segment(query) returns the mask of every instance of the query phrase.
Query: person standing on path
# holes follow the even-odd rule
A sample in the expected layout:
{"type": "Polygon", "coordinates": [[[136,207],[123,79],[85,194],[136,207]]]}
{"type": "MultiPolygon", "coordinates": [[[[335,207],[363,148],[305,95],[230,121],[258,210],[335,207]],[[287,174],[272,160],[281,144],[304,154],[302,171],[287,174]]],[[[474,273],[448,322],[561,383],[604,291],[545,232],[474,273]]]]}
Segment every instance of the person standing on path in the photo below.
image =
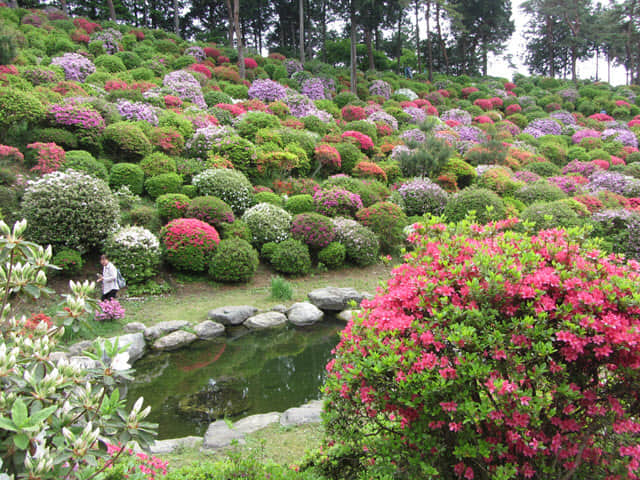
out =
{"type": "Polygon", "coordinates": [[[109,260],[107,256],[103,254],[100,258],[100,262],[103,267],[103,271],[102,275],[98,275],[98,282],[102,282],[102,289],[103,293],[101,299],[103,301],[108,299],[115,298],[119,288],[117,282],[117,269],[109,260]]]}

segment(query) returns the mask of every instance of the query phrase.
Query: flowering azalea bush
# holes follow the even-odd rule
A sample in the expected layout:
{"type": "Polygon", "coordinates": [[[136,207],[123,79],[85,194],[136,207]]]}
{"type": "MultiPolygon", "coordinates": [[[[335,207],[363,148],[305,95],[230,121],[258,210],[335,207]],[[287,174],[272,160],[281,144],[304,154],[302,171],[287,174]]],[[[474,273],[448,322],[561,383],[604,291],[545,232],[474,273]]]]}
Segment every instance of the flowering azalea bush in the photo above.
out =
{"type": "Polygon", "coordinates": [[[76,53],[66,53],[61,56],[51,59],[51,64],[60,67],[64,70],[66,80],[84,82],[89,75],[95,72],[96,68],[92,61],[84,56],[76,53]]]}
{"type": "Polygon", "coordinates": [[[533,235],[508,230],[518,222],[514,219],[484,226],[467,223],[444,225],[434,218],[425,225],[416,225],[410,239],[414,248],[375,299],[363,302],[364,312],[350,321],[336,350],[336,358],[327,365],[325,426],[329,440],[315,462],[344,478],[353,471],[374,476],[401,474],[409,478],[438,477],[448,479],[582,478],[599,479],[637,478],[640,468],[636,441],[635,386],[640,379],[640,353],[635,345],[639,338],[640,308],[629,300],[639,295],[640,264],[600,253],[581,230],[549,230],[533,235]]]}
{"type": "Polygon", "coordinates": [[[30,170],[45,174],[55,172],[61,168],[65,159],[65,150],[54,143],[35,142],[26,146],[28,148],[33,149],[36,153],[36,158],[37,164],[30,170]]]}
{"type": "Polygon", "coordinates": [[[245,211],[242,217],[242,221],[249,227],[252,235],[252,243],[259,248],[265,243],[270,242],[274,242],[278,243],[288,239],[291,226],[291,215],[283,209],[275,205],[268,203],[259,203],[245,211]]]}
{"type": "Polygon", "coordinates": [[[254,204],[254,198],[253,187],[247,178],[240,172],[234,170],[222,168],[209,169],[202,172],[194,177],[192,182],[200,195],[209,195],[217,197],[226,202],[232,209],[235,215],[241,215],[246,209],[254,204]]]}
{"type": "Polygon", "coordinates": [[[106,242],[105,251],[108,256],[119,269],[129,285],[141,283],[157,275],[161,259],[160,245],[157,237],[151,231],[139,226],[127,226],[114,233],[106,242]]]}
{"type": "Polygon", "coordinates": [[[349,130],[351,131],[345,131],[341,136],[343,139],[348,138],[352,139],[357,143],[361,150],[365,151],[372,149],[374,145],[372,140],[369,136],[357,131],[349,130]]]}
{"type": "Polygon", "coordinates": [[[339,169],[341,165],[341,158],[340,154],[337,149],[329,144],[318,144],[315,148],[314,157],[318,163],[322,166],[327,167],[331,169],[339,169]]]}
{"type": "Polygon", "coordinates": [[[319,250],[329,245],[335,238],[335,228],[330,218],[316,213],[302,213],[293,217],[291,228],[291,236],[295,239],[301,241],[313,249],[319,250]]]}
{"type": "Polygon", "coordinates": [[[351,192],[345,189],[336,187],[325,190],[318,190],[313,196],[316,212],[329,217],[344,216],[353,217],[357,211],[363,207],[362,201],[359,195],[351,192]]]}
{"type": "Polygon", "coordinates": [[[95,319],[99,321],[112,321],[121,319],[125,317],[125,310],[122,306],[117,299],[113,298],[98,303],[98,309],[96,313],[95,319]]]}
{"type": "Polygon", "coordinates": [[[168,263],[180,270],[200,272],[206,270],[208,263],[220,240],[219,234],[213,226],[199,220],[191,218],[174,219],[162,228],[160,236],[168,263]]]}

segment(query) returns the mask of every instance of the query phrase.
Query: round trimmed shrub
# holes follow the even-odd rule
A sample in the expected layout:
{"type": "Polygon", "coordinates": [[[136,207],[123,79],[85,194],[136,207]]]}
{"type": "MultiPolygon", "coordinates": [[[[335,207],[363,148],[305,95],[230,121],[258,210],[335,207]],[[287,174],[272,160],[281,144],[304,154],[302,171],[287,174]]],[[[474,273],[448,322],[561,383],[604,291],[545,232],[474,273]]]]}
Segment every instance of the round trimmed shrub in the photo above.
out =
{"type": "Polygon", "coordinates": [[[292,238],[302,241],[312,249],[322,249],[331,243],[335,237],[335,228],[330,218],[316,213],[303,213],[295,216],[292,221],[291,230],[291,234],[292,238]]]}
{"type": "Polygon", "coordinates": [[[214,252],[220,240],[218,233],[215,228],[208,224],[199,220],[190,218],[182,218],[173,220],[163,227],[160,236],[168,264],[179,270],[198,272],[205,271],[214,252]]]}
{"type": "Polygon", "coordinates": [[[211,260],[209,267],[209,274],[212,279],[219,282],[241,282],[245,283],[250,281],[254,275],[259,264],[258,252],[245,240],[238,238],[223,239],[219,244],[211,260]]]}
{"type": "Polygon", "coordinates": [[[351,143],[345,143],[339,143],[334,145],[340,156],[341,162],[340,171],[345,173],[350,174],[355,166],[357,164],[362,160],[364,156],[358,147],[351,143]]]}
{"type": "Polygon", "coordinates": [[[344,216],[353,217],[357,211],[363,207],[363,204],[360,196],[345,189],[336,187],[326,190],[319,190],[313,196],[314,203],[316,212],[329,217],[344,216]]]}
{"type": "Polygon", "coordinates": [[[136,125],[129,122],[116,122],[106,127],[102,135],[103,146],[106,153],[110,155],[115,159],[120,160],[138,161],[152,152],[152,146],[149,140],[141,129],[136,125]]]}
{"type": "Polygon", "coordinates": [[[398,188],[398,193],[402,199],[405,208],[406,214],[410,216],[417,215],[423,215],[427,213],[435,215],[440,215],[444,210],[449,199],[449,194],[438,185],[427,179],[415,179],[411,181],[403,184],[398,188]]]}
{"type": "Polygon", "coordinates": [[[545,180],[541,180],[524,186],[522,188],[515,192],[515,198],[528,205],[537,202],[550,202],[566,198],[567,196],[558,186],[545,180]]]}
{"type": "Polygon", "coordinates": [[[233,223],[235,219],[234,214],[230,206],[222,200],[216,197],[208,196],[200,196],[192,199],[186,213],[186,217],[191,218],[196,218],[209,224],[219,229],[226,223],[233,223]]]}
{"type": "Polygon", "coordinates": [[[105,54],[98,56],[95,60],[95,66],[99,69],[104,70],[110,73],[124,72],[127,69],[122,59],[114,55],[105,54]]]}
{"type": "Polygon", "coordinates": [[[155,152],[144,157],[140,163],[140,165],[146,177],[151,177],[166,173],[177,173],[176,161],[171,157],[161,152],[155,152]]]}
{"type": "Polygon", "coordinates": [[[275,250],[278,244],[275,242],[268,242],[263,245],[262,246],[260,252],[261,257],[267,260],[268,261],[270,261],[275,250]]]}
{"type": "Polygon", "coordinates": [[[55,272],[67,277],[71,277],[77,275],[81,272],[84,262],[82,258],[81,253],[73,249],[63,248],[57,252],[52,258],[51,263],[61,269],[55,272]]]}
{"type": "Polygon", "coordinates": [[[315,209],[312,195],[305,194],[300,194],[298,195],[292,195],[286,200],[284,208],[289,212],[294,215],[307,212],[311,212],[315,209]]]}
{"type": "Polygon", "coordinates": [[[245,211],[242,217],[242,221],[248,226],[252,234],[252,244],[259,247],[268,242],[282,242],[288,238],[291,225],[291,215],[283,209],[274,205],[267,203],[261,203],[252,207],[245,211]]]}
{"type": "Polygon", "coordinates": [[[306,245],[299,241],[294,239],[289,239],[281,242],[276,245],[270,259],[273,268],[278,272],[296,276],[306,275],[310,272],[312,264],[309,249],[306,245]]]}
{"type": "Polygon", "coordinates": [[[142,283],[156,275],[161,261],[161,252],[158,238],[151,232],[143,227],[135,226],[127,226],[114,233],[106,243],[105,252],[111,260],[119,269],[129,285],[142,283]]]}
{"type": "Polygon", "coordinates": [[[135,205],[128,213],[128,220],[131,224],[143,227],[154,232],[159,232],[162,225],[158,212],[156,208],[148,205],[135,205]]]}
{"type": "Polygon", "coordinates": [[[64,171],[72,169],[95,177],[105,181],[107,181],[109,177],[108,171],[105,165],[93,157],[89,152],[82,150],[73,150],[65,152],[65,158],[62,170],[64,171]]]}
{"type": "Polygon", "coordinates": [[[471,210],[475,211],[477,221],[481,223],[485,223],[506,218],[506,209],[503,201],[496,193],[490,190],[481,188],[468,188],[451,197],[444,210],[444,215],[448,221],[454,222],[458,222],[464,219],[471,210]],[[492,211],[488,211],[487,207],[491,207],[492,211]]]}
{"type": "Polygon", "coordinates": [[[444,479],[569,478],[592,479],[633,478],[640,470],[636,460],[636,391],[627,387],[640,381],[640,351],[635,347],[639,338],[640,319],[628,300],[640,296],[640,277],[637,266],[599,252],[582,233],[555,232],[535,235],[468,225],[443,228],[432,223],[421,228],[414,237],[416,250],[401,267],[395,269],[383,292],[365,305],[364,313],[352,318],[326,369],[324,426],[327,435],[318,467],[331,478],[440,478],[444,479]]]}
{"type": "Polygon", "coordinates": [[[122,186],[127,186],[133,194],[140,195],[143,193],[144,185],[144,173],[138,164],[120,163],[113,166],[109,178],[109,183],[113,190],[117,190],[122,186]]]}
{"type": "Polygon", "coordinates": [[[195,176],[192,183],[196,186],[200,195],[208,195],[217,197],[221,199],[231,206],[235,215],[242,215],[247,208],[254,204],[254,199],[253,186],[246,177],[240,172],[229,169],[208,169],[195,176]]]}
{"type": "Polygon", "coordinates": [[[159,216],[166,222],[178,218],[187,218],[191,217],[187,213],[191,199],[187,196],[181,193],[170,193],[158,196],[155,203],[159,216]]]}
{"type": "Polygon", "coordinates": [[[280,125],[278,118],[274,115],[268,113],[257,111],[250,111],[241,117],[240,121],[235,126],[237,132],[242,137],[253,140],[255,137],[258,130],[265,128],[278,128],[280,125]]]}
{"type": "Polygon", "coordinates": [[[360,223],[369,228],[378,235],[381,250],[386,253],[394,251],[403,243],[404,239],[403,229],[408,223],[407,217],[400,206],[390,202],[379,202],[370,207],[359,210],[356,214],[356,218],[360,223]]]}
{"type": "Polygon", "coordinates": [[[379,242],[375,233],[368,228],[362,225],[356,221],[348,218],[338,217],[333,220],[336,233],[336,239],[345,246],[347,259],[355,264],[359,266],[365,266],[373,264],[377,262],[379,251],[379,242]]]}
{"type": "Polygon", "coordinates": [[[120,216],[120,208],[107,184],[103,181],[82,173],[71,170],[67,172],[54,172],[29,183],[23,198],[21,213],[28,222],[28,238],[37,243],[50,244],[55,247],[68,247],[84,252],[101,246],[108,236],[117,226],[120,216]]]}
{"type": "Polygon", "coordinates": [[[241,220],[236,219],[233,223],[222,223],[222,239],[238,238],[246,241],[250,243],[252,239],[251,231],[247,225],[241,220]]]}
{"type": "Polygon", "coordinates": [[[541,162],[534,162],[529,164],[524,167],[524,169],[535,173],[543,177],[557,176],[561,174],[561,169],[559,166],[547,161],[541,162]]]}
{"type": "Polygon", "coordinates": [[[259,192],[255,194],[254,198],[257,203],[270,203],[279,207],[283,207],[284,202],[283,198],[279,195],[272,192],[265,191],[259,192]]]}
{"type": "Polygon", "coordinates": [[[318,252],[318,262],[321,263],[329,269],[337,269],[343,265],[346,259],[346,247],[342,244],[338,242],[333,242],[318,252]]]}
{"type": "Polygon", "coordinates": [[[566,201],[559,200],[550,202],[537,202],[529,206],[522,211],[519,218],[524,221],[529,221],[535,223],[535,228],[539,230],[555,228],[565,228],[579,226],[582,222],[578,216],[566,201]]]}
{"type": "Polygon", "coordinates": [[[165,173],[148,178],[144,183],[144,187],[150,197],[154,199],[163,194],[172,193],[181,193],[183,181],[181,176],[176,173],[165,173]]]}
{"type": "Polygon", "coordinates": [[[0,127],[7,129],[13,126],[21,123],[34,124],[44,119],[46,115],[47,111],[44,105],[31,93],[13,88],[3,88],[0,88],[0,127]]]}

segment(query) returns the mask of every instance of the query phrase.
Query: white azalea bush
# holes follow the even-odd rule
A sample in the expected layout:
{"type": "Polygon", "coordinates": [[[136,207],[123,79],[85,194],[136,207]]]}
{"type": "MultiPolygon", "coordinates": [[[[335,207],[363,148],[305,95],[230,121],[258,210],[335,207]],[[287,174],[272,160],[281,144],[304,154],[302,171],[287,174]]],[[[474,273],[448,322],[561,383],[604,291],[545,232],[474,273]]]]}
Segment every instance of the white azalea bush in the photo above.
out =
{"type": "Polygon", "coordinates": [[[289,234],[291,227],[292,216],[288,212],[281,208],[269,203],[259,203],[246,211],[242,217],[242,221],[249,227],[252,235],[252,243],[259,248],[264,244],[270,242],[279,243],[289,238],[289,234]]]}
{"type": "Polygon", "coordinates": [[[236,215],[242,215],[246,209],[255,203],[253,186],[244,174],[235,170],[227,169],[207,169],[194,177],[192,183],[197,189],[199,195],[204,196],[214,196],[219,198],[230,205],[236,215]]]}
{"type": "Polygon", "coordinates": [[[110,236],[106,244],[105,251],[112,263],[118,267],[128,284],[140,284],[156,275],[161,261],[161,252],[159,240],[151,231],[139,226],[125,226],[110,236]]]}
{"type": "MultiPolygon", "coordinates": [[[[125,449],[115,456],[109,454],[108,445],[126,444],[134,440],[144,449],[155,435],[155,425],[143,421],[151,409],[143,407],[143,398],[138,399],[130,413],[125,411],[125,401],[120,396],[116,383],[122,378],[130,378],[128,356],[119,345],[99,340],[95,342],[94,367],[87,369],[74,362],[69,362],[59,351],[57,343],[65,328],[56,326],[47,318],[37,322],[14,316],[9,300],[19,301],[22,296],[38,297],[50,292],[46,287],[46,270],[50,268],[51,250],[24,240],[23,236],[27,225],[25,221],[19,222],[11,229],[0,220],[0,455],[3,472],[16,479],[64,480],[86,480],[98,477],[100,473],[127,456],[125,449]]],[[[72,327],[90,318],[95,307],[93,282],[77,283],[70,281],[70,294],[65,296],[58,314],[60,324],[72,327]]]]}
{"type": "Polygon", "coordinates": [[[73,170],[63,172],[54,172],[28,183],[22,203],[22,213],[28,222],[28,235],[33,241],[44,244],[50,244],[56,247],[69,247],[84,252],[102,245],[107,238],[117,227],[120,214],[119,204],[106,183],[102,180],[73,170]]]}

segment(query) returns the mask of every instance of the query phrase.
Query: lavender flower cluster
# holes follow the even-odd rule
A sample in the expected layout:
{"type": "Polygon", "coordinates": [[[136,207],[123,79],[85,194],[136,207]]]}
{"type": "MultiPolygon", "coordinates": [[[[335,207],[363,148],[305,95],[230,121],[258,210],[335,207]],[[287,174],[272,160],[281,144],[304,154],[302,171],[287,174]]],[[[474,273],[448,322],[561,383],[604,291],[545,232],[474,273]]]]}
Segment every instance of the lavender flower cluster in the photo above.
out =
{"type": "Polygon", "coordinates": [[[386,100],[390,99],[392,93],[392,89],[390,84],[382,80],[375,80],[369,87],[369,91],[372,96],[381,96],[386,100]]]}
{"type": "Polygon", "coordinates": [[[286,70],[288,75],[291,77],[295,73],[303,71],[303,67],[301,63],[294,59],[290,59],[292,60],[287,60],[284,64],[286,70]]]}
{"type": "Polygon", "coordinates": [[[398,191],[404,202],[407,215],[422,215],[426,213],[430,213],[436,215],[442,213],[448,201],[449,197],[447,193],[438,185],[427,179],[417,178],[401,185],[398,191]]]}
{"type": "Polygon", "coordinates": [[[529,134],[537,138],[547,135],[562,135],[562,128],[560,124],[556,121],[552,119],[544,118],[533,120],[523,131],[523,133],[529,134]]]}
{"type": "Polygon", "coordinates": [[[249,98],[254,99],[258,99],[264,102],[271,102],[284,99],[287,94],[286,88],[278,82],[268,79],[256,79],[252,84],[248,91],[249,98]]]}
{"type": "Polygon", "coordinates": [[[183,100],[189,101],[203,109],[207,106],[203,96],[200,84],[193,75],[188,72],[183,70],[178,70],[165,75],[163,81],[163,85],[177,94],[177,96],[183,100]]]}
{"type": "Polygon", "coordinates": [[[593,192],[598,192],[606,190],[620,195],[631,196],[636,196],[640,190],[640,180],[634,178],[617,172],[603,171],[595,171],[589,178],[589,182],[587,185],[587,189],[593,192]]]}
{"type": "Polygon", "coordinates": [[[122,117],[128,120],[139,121],[145,121],[152,125],[157,126],[158,124],[158,118],[155,107],[142,102],[133,102],[126,100],[120,100],[117,104],[118,111],[122,117]]]}
{"type": "Polygon", "coordinates": [[[419,129],[415,128],[414,129],[406,130],[400,134],[400,138],[406,142],[423,143],[426,139],[426,134],[419,129]]]}
{"type": "Polygon", "coordinates": [[[482,143],[486,137],[486,133],[482,130],[476,127],[470,126],[461,125],[453,128],[458,135],[458,141],[461,142],[482,143]]]}
{"type": "Polygon", "coordinates": [[[512,176],[514,179],[526,183],[533,183],[540,180],[543,177],[533,172],[525,170],[515,171],[512,176]]]}
{"type": "Polygon", "coordinates": [[[50,105],[49,113],[57,124],[61,125],[78,127],[84,129],[96,129],[100,131],[105,128],[105,121],[99,112],[87,105],[79,105],[72,103],[63,105],[57,104],[50,105]]]}
{"type": "Polygon", "coordinates": [[[413,151],[408,147],[404,145],[398,145],[394,147],[393,148],[391,152],[390,157],[392,160],[400,161],[399,160],[402,154],[409,153],[413,151]]]}
{"type": "Polygon", "coordinates": [[[631,147],[638,148],[638,140],[635,134],[631,131],[626,129],[618,128],[606,128],[602,133],[601,138],[604,140],[609,139],[614,140],[621,143],[625,146],[629,146],[631,147]]]}
{"type": "Polygon", "coordinates": [[[557,92],[565,101],[574,102],[578,99],[579,94],[577,90],[575,89],[564,89],[557,92]]]}
{"type": "Polygon", "coordinates": [[[206,158],[207,151],[211,149],[215,142],[226,136],[232,135],[231,129],[227,127],[220,127],[212,125],[210,126],[198,129],[187,143],[185,147],[187,152],[194,158],[206,158]]]}
{"type": "Polygon", "coordinates": [[[301,88],[301,93],[306,96],[312,100],[322,100],[326,98],[324,89],[325,89],[324,82],[319,78],[311,78],[303,81],[301,88]]]}
{"type": "Polygon", "coordinates": [[[84,82],[89,75],[95,72],[96,68],[94,64],[90,60],[83,56],[75,53],[66,53],[63,55],[52,59],[51,64],[61,67],[64,71],[66,80],[81,82],[84,82]]]}
{"type": "Polygon", "coordinates": [[[205,60],[206,56],[206,55],[203,48],[198,46],[190,46],[184,51],[184,55],[187,56],[191,56],[195,58],[197,62],[201,62],[205,60]]]}
{"type": "Polygon", "coordinates": [[[565,125],[576,125],[577,123],[576,119],[571,113],[561,110],[550,113],[550,117],[561,122],[565,125]]]}
{"type": "Polygon", "coordinates": [[[301,118],[312,115],[317,116],[318,109],[310,98],[306,96],[293,91],[289,91],[284,99],[285,102],[289,108],[291,115],[297,118],[301,118]]]}
{"type": "Polygon", "coordinates": [[[407,107],[403,109],[404,112],[412,117],[412,123],[418,124],[424,122],[426,118],[426,112],[422,109],[415,107],[407,107]]]}
{"type": "Polygon", "coordinates": [[[572,136],[572,142],[576,144],[580,143],[584,138],[600,138],[601,132],[591,129],[583,129],[575,132],[572,136]]]}
{"type": "Polygon", "coordinates": [[[451,109],[440,114],[440,119],[444,122],[448,121],[452,121],[457,122],[463,125],[471,125],[472,121],[472,116],[467,112],[463,110],[459,109],[451,109]]]}
{"type": "Polygon", "coordinates": [[[372,123],[376,123],[380,122],[384,123],[390,127],[394,131],[398,131],[398,123],[397,119],[388,113],[383,110],[378,110],[371,112],[368,116],[367,120],[372,123]]]}
{"type": "Polygon", "coordinates": [[[113,55],[120,50],[119,43],[122,37],[122,35],[119,31],[111,28],[105,30],[96,32],[91,35],[91,42],[101,42],[103,47],[107,54],[113,55]]]}

